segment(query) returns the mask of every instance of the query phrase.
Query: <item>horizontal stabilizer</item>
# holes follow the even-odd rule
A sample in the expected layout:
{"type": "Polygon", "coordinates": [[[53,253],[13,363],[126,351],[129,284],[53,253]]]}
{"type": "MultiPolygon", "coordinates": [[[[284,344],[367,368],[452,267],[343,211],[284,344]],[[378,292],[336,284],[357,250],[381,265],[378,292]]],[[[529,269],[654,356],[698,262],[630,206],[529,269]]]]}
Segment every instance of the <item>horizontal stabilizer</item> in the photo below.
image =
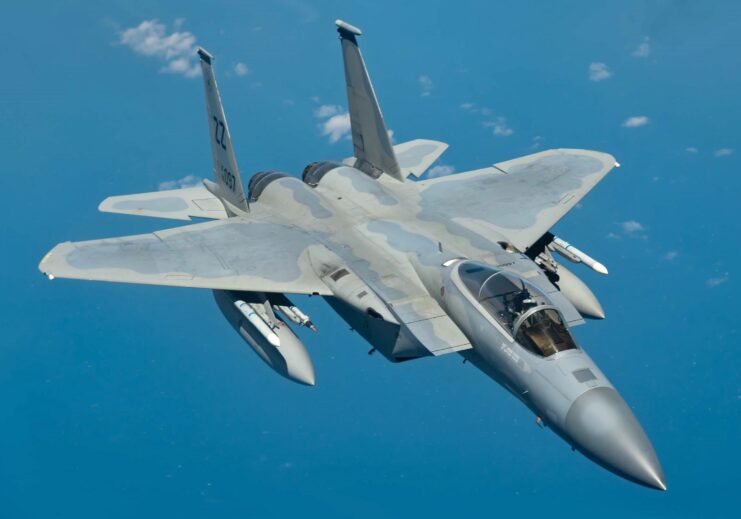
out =
{"type": "Polygon", "coordinates": [[[201,185],[195,187],[110,197],[106,198],[98,207],[100,211],[104,212],[183,220],[188,220],[192,218],[223,219],[228,218],[222,202],[201,185]]]}
{"type": "Polygon", "coordinates": [[[394,151],[401,170],[404,177],[411,175],[418,177],[422,175],[448,148],[448,144],[443,142],[423,139],[416,139],[411,141],[406,142],[393,146],[394,151]]]}
{"type": "MultiPolygon", "coordinates": [[[[447,149],[449,145],[443,142],[424,139],[416,139],[399,144],[393,146],[403,177],[405,178],[411,175],[418,177],[422,175],[447,149]]],[[[353,167],[356,161],[356,157],[349,157],[342,160],[343,164],[353,167]]]]}

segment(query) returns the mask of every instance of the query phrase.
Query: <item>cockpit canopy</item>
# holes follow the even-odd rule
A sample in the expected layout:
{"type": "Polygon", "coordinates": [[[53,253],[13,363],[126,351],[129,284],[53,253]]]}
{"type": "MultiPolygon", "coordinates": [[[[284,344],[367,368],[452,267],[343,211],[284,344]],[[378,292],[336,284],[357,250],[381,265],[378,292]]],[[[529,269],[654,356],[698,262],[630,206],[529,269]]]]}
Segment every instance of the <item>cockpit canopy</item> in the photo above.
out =
{"type": "Polygon", "coordinates": [[[578,348],[575,343],[559,311],[553,307],[545,294],[536,287],[514,274],[486,265],[469,261],[459,264],[458,272],[465,288],[492,317],[522,346],[533,353],[546,357],[561,351],[578,348]]]}

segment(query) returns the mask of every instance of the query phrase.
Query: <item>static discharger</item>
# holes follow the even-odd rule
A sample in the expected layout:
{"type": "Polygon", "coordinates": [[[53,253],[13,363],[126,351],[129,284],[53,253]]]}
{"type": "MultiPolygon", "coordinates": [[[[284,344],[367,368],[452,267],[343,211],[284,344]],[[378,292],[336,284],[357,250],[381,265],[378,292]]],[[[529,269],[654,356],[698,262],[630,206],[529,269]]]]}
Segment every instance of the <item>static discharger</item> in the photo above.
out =
{"type": "Polygon", "coordinates": [[[235,307],[240,311],[255,328],[270,344],[276,347],[280,347],[280,340],[278,336],[274,331],[256,311],[247,303],[241,300],[238,300],[234,302],[235,307]]]}
{"type": "Polygon", "coordinates": [[[564,240],[563,240],[555,236],[549,247],[557,252],[562,256],[568,260],[575,263],[583,263],[597,272],[604,275],[608,274],[607,268],[601,263],[597,261],[579,249],[564,240]]]}

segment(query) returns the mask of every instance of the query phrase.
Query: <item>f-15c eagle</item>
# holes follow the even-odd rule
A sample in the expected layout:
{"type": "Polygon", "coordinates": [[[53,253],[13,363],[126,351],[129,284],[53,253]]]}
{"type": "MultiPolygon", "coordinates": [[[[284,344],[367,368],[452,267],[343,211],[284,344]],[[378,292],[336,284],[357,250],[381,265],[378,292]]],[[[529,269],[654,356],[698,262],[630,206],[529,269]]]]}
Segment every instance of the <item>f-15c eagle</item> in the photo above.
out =
{"type": "Polygon", "coordinates": [[[553,149],[443,178],[409,182],[408,176],[420,177],[448,147],[446,143],[421,139],[392,145],[357,40],[361,30],[338,19],[351,126],[353,156],[340,162],[326,161],[307,164],[301,179],[278,171],[255,172],[244,189],[212,67],[213,55],[198,49],[203,75],[215,181],[203,180],[203,186],[108,198],[100,204],[101,211],[184,220],[195,217],[213,220],[136,236],[59,244],[43,258],[38,268],[50,278],[68,278],[210,289],[229,323],[272,369],[292,380],[312,386],[316,377],[308,353],[289,325],[314,327],[309,318],[288,298],[291,293],[321,295],[346,322],[392,363],[454,353],[466,359],[513,394],[536,415],[538,423],[548,427],[589,458],[618,475],[645,486],[665,490],[664,474],[650,441],[624,400],[571,334],[570,328],[584,323],[583,317],[604,319],[602,307],[587,286],[554,259],[554,254],[606,274],[605,267],[549,230],[618,164],[608,153],[577,149],[553,149]]]}

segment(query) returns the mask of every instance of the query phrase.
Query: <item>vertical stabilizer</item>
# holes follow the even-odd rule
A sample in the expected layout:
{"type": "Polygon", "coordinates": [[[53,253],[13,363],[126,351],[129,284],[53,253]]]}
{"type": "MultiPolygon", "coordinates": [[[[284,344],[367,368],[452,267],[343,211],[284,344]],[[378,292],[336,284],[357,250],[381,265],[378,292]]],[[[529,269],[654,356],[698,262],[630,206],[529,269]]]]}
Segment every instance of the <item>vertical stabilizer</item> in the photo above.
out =
{"type": "Polygon", "coordinates": [[[215,190],[209,182],[206,186],[217,196],[227,203],[227,212],[234,213],[228,206],[230,205],[242,211],[247,211],[248,209],[236,160],[225,116],[212,66],[213,56],[200,47],[197,52],[199,56],[203,75],[212,153],[216,183],[215,190]]]}
{"type": "Polygon", "coordinates": [[[395,156],[383,117],[379,106],[363,59],[358,46],[356,37],[362,34],[359,29],[338,19],[336,23],[340,37],[343,56],[354,153],[356,160],[355,167],[377,177],[382,173],[386,173],[400,181],[405,180],[395,156]]]}

